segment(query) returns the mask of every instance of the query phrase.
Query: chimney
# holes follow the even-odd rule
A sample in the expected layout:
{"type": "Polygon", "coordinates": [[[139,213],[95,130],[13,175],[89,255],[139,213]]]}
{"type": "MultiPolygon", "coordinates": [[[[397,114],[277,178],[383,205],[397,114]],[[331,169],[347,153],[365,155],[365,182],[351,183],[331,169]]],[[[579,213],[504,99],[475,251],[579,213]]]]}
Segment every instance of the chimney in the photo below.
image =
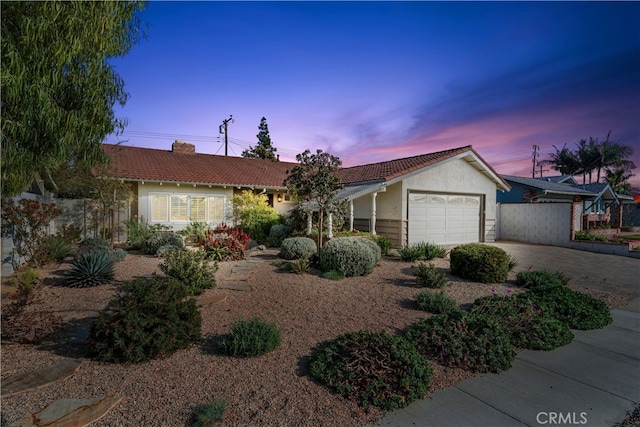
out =
{"type": "Polygon", "coordinates": [[[179,140],[175,140],[175,141],[172,145],[172,152],[179,153],[191,154],[195,154],[195,145],[187,143],[183,141],[179,140]]]}

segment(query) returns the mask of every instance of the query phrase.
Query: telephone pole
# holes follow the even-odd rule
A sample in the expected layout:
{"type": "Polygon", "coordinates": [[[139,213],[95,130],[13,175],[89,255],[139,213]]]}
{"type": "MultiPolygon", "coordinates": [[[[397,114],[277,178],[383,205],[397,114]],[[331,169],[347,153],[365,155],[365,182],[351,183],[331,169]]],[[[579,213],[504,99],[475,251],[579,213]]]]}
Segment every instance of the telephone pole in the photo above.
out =
{"type": "Polygon", "coordinates": [[[533,164],[532,169],[532,178],[535,178],[535,174],[536,162],[538,155],[538,151],[540,147],[534,144],[533,146],[532,161],[533,164]]]}
{"type": "Polygon", "coordinates": [[[231,114],[230,117],[222,122],[222,123],[219,127],[219,133],[224,133],[225,137],[225,156],[229,155],[228,154],[228,124],[229,122],[233,123],[233,118],[231,114]]]}

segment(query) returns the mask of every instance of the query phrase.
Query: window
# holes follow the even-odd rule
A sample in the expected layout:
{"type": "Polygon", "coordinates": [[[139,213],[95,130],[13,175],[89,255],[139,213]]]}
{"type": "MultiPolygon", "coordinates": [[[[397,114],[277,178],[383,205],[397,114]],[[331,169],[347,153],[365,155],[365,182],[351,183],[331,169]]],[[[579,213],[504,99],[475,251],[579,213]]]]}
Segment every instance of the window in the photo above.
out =
{"type": "Polygon", "coordinates": [[[190,205],[190,221],[206,221],[206,196],[191,196],[190,205]]]}
{"type": "Polygon", "coordinates": [[[151,195],[151,222],[167,222],[169,209],[168,208],[168,195],[151,195]]]}
{"type": "Polygon", "coordinates": [[[187,196],[185,195],[180,196],[172,195],[171,198],[171,204],[170,217],[172,222],[183,221],[188,221],[187,212],[187,196]]]}
{"type": "Polygon", "coordinates": [[[224,222],[224,197],[218,196],[208,197],[209,205],[209,222],[213,222],[220,223],[224,222]]]}
{"type": "Polygon", "coordinates": [[[225,197],[221,195],[210,195],[164,194],[150,194],[150,217],[152,222],[181,222],[202,221],[212,223],[222,223],[225,219],[225,197]]]}

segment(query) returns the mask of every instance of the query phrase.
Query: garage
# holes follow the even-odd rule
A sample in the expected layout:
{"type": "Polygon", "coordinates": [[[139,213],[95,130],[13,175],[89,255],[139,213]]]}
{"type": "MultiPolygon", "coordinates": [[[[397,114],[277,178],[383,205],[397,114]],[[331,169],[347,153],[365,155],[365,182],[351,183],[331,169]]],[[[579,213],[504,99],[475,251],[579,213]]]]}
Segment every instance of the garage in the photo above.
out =
{"type": "Polygon", "coordinates": [[[481,217],[482,195],[476,195],[435,193],[411,191],[409,195],[408,210],[408,241],[409,245],[421,242],[426,242],[444,245],[479,242],[481,234],[481,217]]]}

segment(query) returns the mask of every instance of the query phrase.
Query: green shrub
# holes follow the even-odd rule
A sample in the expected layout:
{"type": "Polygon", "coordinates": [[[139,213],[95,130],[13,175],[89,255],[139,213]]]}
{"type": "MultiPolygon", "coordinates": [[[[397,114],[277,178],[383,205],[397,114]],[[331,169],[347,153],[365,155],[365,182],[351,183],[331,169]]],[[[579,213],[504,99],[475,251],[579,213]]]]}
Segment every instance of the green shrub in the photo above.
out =
{"type": "Polygon", "coordinates": [[[72,253],[73,251],[71,242],[70,242],[60,235],[50,235],[45,237],[42,243],[40,250],[45,253],[45,258],[49,261],[61,261],[72,253]]]}
{"type": "Polygon", "coordinates": [[[596,235],[589,233],[586,231],[576,231],[574,236],[574,240],[592,241],[603,242],[607,242],[607,238],[604,236],[600,235],[596,235]]]}
{"type": "Polygon", "coordinates": [[[517,272],[515,284],[518,286],[531,290],[551,288],[567,285],[570,279],[560,272],[554,273],[546,271],[522,271],[518,273],[517,272]]]}
{"type": "Polygon", "coordinates": [[[151,255],[155,255],[160,247],[167,245],[171,245],[176,246],[180,248],[184,248],[184,243],[183,238],[179,235],[170,231],[156,231],[150,236],[145,240],[142,246],[142,250],[146,253],[151,255]]]}
{"type": "Polygon", "coordinates": [[[58,235],[64,239],[67,243],[73,244],[78,243],[81,239],[82,234],[84,229],[74,224],[63,224],[58,235]]]}
{"type": "Polygon", "coordinates": [[[573,340],[573,335],[567,326],[560,321],[550,316],[548,312],[537,306],[530,300],[526,294],[521,294],[517,296],[503,296],[493,295],[477,299],[469,310],[473,313],[485,315],[494,318],[501,324],[502,328],[509,336],[511,342],[515,347],[534,350],[551,350],[569,343],[573,340]]]}
{"type": "Polygon", "coordinates": [[[218,266],[210,267],[207,258],[207,254],[202,250],[179,250],[166,252],[164,260],[159,266],[163,273],[180,281],[185,285],[189,295],[200,295],[206,290],[215,287],[215,272],[218,266]]]}
{"type": "Polygon", "coordinates": [[[317,253],[317,245],[313,240],[307,237],[290,237],[283,240],[280,247],[280,252],[279,256],[284,259],[291,260],[301,259],[305,258],[308,259],[317,253]]]}
{"type": "Polygon", "coordinates": [[[382,256],[381,248],[375,241],[372,237],[363,238],[359,238],[351,236],[350,239],[357,239],[362,241],[362,244],[367,245],[375,255],[376,261],[376,263],[381,260],[382,256]]]}
{"type": "Polygon", "coordinates": [[[255,317],[248,320],[238,320],[232,324],[230,334],[222,340],[220,347],[221,351],[225,354],[233,356],[249,357],[262,355],[273,350],[279,346],[281,342],[281,337],[278,329],[275,324],[268,323],[262,319],[255,317]]]}
{"type": "Polygon", "coordinates": [[[413,401],[424,397],[430,385],[431,370],[427,360],[417,352],[415,347],[401,337],[391,335],[387,333],[360,332],[343,334],[312,353],[309,363],[310,376],[344,397],[354,400],[364,407],[371,405],[387,410],[392,410],[404,407],[413,401]]]}
{"type": "Polygon", "coordinates": [[[112,249],[110,243],[104,239],[100,238],[87,238],[80,242],[76,251],[76,255],[81,255],[90,252],[99,251],[108,252],[112,249]]]}
{"type": "Polygon", "coordinates": [[[290,262],[290,271],[295,273],[298,274],[304,274],[309,272],[310,267],[310,263],[308,259],[301,259],[295,260],[290,262]]]}
{"type": "Polygon", "coordinates": [[[124,249],[118,248],[111,251],[111,257],[114,262],[119,262],[123,261],[126,257],[127,253],[124,249]]]}
{"type": "Polygon", "coordinates": [[[125,283],[119,292],[111,299],[106,308],[92,324],[90,332],[90,354],[100,360],[107,362],[136,363],[146,361],[158,356],[166,356],[199,340],[201,336],[201,325],[202,319],[194,298],[187,298],[187,291],[184,285],[175,279],[155,277],[150,279],[138,279],[125,283]]]}
{"type": "Polygon", "coordinates": [[[80,288],[97,286],[110,282],[114,276],[114,261],[112,256],[112,252],[110,249],[106,251],[94,251],[83,253],[75,258],[69,270],[65,271],[65,285],[69,287],[75,287],[80,288]]]}
{"type": "Polygon", "coordinates": [[[127,244],[130,249],[143,249],[144,242],[157,231],[165,231],[170,229],[172,227],[165,226],[160,224],[151,226],[143,217],[138,218],[136,215],[135,217],[126,222],[127,232],[127,244]]]}
{"type": "Polygon", "coordinates": [[[256,194],[249,190],[245,190],[240,193],[235,194],[230,200],[231,204],[233,205],[234,217],[238,219],[241,228],[255,240],[261,242],[265,240],[272,225],[277,224],[279,220],[279,214],[273,207],[268,204],[268,198],[266,194],[256,194]]]}
{"type": "Polygon", "coordinates": [[[541,307],[548,312],[552,316],[567,325],[569,328],[582,330],[597,329],[604,327],[612,322],[612,318],[609,310],[606,304],[601,300],[594,298],[589,295],[571,289],[562,286],[551,288],[538,288],[525,293],[537,307],[541,307]]]}
{"type": "Polygon", "coordinates": [[[447,254],[447,249],[441,246],[435,244],[423,242],[419,242],[419,243],[401,248],[400,253],[402,261],[412,262],[419,260],[431,260],[437,258],[444,258],[447,254]]]}
{"type": "Polygon", "coordinates": [[[163,258],[167,255],[168,252],[176,251],[180,251],[183,249],[179,247],[174,245],[168,244],[169,245],[164,245],[157,249],[155,256],[163,258]]]}
{"type": "Polygon", "coordinates": [[[388,255],[393,246],[393,244],[391,240],[386,236],[382,235],[378,235],[374,237],[374,240],[379,247],[380,247],[381,253],[383,255],[388,255]]]}
{"type": "Polygon", "coordinates": [[[425,311],[436,314],[445,314],[459,309],[455,300],[448,296],[442,291],[438,292],[425,291],[417,294],[416,301],[419,309],[425,311]]]}
{"type": "Polygon", "coordinates": [[[421,262],[416,266],[412,266],[412,273],[416,278],[416,282],[419,287],[438,288],[442,288],[446,286],[448,282],[446,274],[438,271],[433,264],[426,265],[425,263],[421,262]]]}
{"type": "Polygon", "coordinates": [[[211,427],[218,421],[222,420],[223,416],[228,404],[225,399],[220,398],[209,404],[203,405],[196,408],[196,411],[192,418],[191,427],[211,427]]]}
{"type": "Polygon", "coordinates": [[[204,221],[193,221],[184,228],[176,233],[183,236],[186,242],[193,243],[198,243],[205,238],[206,231],[211,229],[208,224],[204,221]]]}
{"type": "Polygon", "coordinates": [[[427,357],[435,360],[442,365],[458,367],[479,372],[499,372],[507,369],[511,366],[516,354],[510,343],[509,337],[502,328],[498,321],[487,316],[473,314],[461,311],[452,311],[445,315],[439,315],[424,319],[406,328],[406,338],[416,344],[419,352],[427,357]]]}
{"type": "Polygon", "coordinates": [[[508,254],[503,250],[497,247],[475,243],[458,246],[451,250],[450,257],[451,261],[450,266],[452,273],[464,278],[484,283],[500,283],[505,281],[509,272],[510,260],[508,254]]]}
{"type": "Polygon", "coordinates": [[[291,235],[291,228],[285,225],[281,224],[275,224],[271,226],[269,233],[269,240],[270,246],[276,247],[280,247],[284,239],[291,235]]]}
{"type": "Polygon", "coordinates": [[[367,275],[371,273],[380,258],[380,248],[371,239],[356,237],[345,237],[332,239],[323,246],[320,252],[320,266],[323,271],[337,270],[343,272],[346,277],[367,275]]]}
{"type": "Polygon", "coordinates": [[[342,280],[346,277],[345,276],[343,272],[334,270],[329,270],[331,271],[322,272],[320,277],[330,280],[338,281],[342,280]]]}

